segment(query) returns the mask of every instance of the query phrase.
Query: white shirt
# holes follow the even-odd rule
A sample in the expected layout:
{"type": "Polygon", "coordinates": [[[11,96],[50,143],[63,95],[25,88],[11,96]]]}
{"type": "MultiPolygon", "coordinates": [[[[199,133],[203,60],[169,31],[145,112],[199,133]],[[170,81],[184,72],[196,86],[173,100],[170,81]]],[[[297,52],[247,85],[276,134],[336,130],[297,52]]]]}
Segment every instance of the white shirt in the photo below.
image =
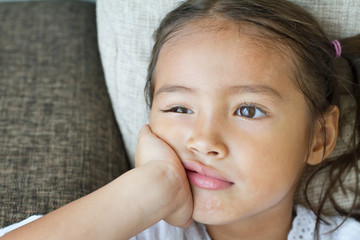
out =
{"type": "MultiPolygon", "coordinates": [[[[172,226],[163,221],[161,221],[130,239],[133,240],[152,240],[156,239],[163,240],[184,240],[188,239],[195,240],[211,240],[211,239],[206,230],[205,224],[195,223],[188,228],[184,229],[172,226]]],[[[360,240],[360,223],[353,219],[347,219],[335,232],[329,232],[337,227],[345,217],[337,216],[325,218],[331,223],[328,225],[322,222],[320,224],[320,236],[319,240],[360,240]]],[[[314,239],[314,231],[316,220],[316,216],[312,211],[301,206],[296,206],[296,216],[293,221],[291,230],[288,235],[288,240],[310,240],[314,239]]],[[[0,237],[9,232],[15,229],[39,218],[41,216],[33,216],[23,221],[0,230],[0,237]]]]}

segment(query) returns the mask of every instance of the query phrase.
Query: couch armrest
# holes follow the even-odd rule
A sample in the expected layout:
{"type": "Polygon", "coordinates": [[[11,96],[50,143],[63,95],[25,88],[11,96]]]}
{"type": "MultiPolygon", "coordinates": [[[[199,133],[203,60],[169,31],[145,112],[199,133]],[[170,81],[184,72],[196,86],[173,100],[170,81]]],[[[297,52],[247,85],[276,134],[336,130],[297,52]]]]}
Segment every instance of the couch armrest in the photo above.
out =
{"type": "Polygon", "coordinates": [[[73,1],[61,2],[44,2],[0,3],[0,149],[0,228],[23,219],[34,214],[45,214],[104,185],[126,171],[129,167],[120,133],[112,111],[112,108],[106,88],[97,45],[95,15],[95,4],[73,1]]]}

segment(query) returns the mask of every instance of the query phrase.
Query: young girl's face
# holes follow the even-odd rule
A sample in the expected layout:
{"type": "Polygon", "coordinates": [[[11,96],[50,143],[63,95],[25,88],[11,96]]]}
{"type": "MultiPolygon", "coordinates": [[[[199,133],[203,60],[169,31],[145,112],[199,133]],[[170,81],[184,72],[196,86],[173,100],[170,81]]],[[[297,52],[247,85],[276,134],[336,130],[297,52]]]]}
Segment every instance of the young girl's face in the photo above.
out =
{"type": "Polygon", "coordinates": [[[235,26],[229,25],[225,28],[208,29],[199,23],[193,27],[189,27],[165,44],[160,53],[156,68],[154,96],[150,120],[151,129],[175,150],[187,171],[194,199],[194,208],[193,217],[196,221],[208,224],[225,224],[275,213],[282,210],[291,211],[294,191],[306,161],[309,138],[308,133],[308,112],[304,96],[297,89],[293,81],[289,59],[278,53],[276,49],[252,39],[250,35],[241,34],[235,26]]]}

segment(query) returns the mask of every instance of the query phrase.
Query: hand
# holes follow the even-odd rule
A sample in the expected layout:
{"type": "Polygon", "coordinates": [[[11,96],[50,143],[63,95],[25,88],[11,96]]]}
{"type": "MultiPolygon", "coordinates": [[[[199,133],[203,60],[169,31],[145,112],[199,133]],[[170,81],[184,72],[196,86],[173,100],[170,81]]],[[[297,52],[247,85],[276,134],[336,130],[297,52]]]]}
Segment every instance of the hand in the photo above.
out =
{"type": "Polygon", "coordinates": [[[188,227],[192,222],[193,200],[188,180],[184,169],[179,158],[175,152],[166,142],[162,140],[153,133],[149,125],[145,125],[139,132],[138,143],[135,156],[136,168],[148,164],[158,164],[159,171],[164,171],[164,178],[160,180],[172,184],[166,184],[164,188],[161,189],[162,192],[158,194],[159,198],[159,202],[167,201],[167,204],[169,208],[168,212],[164,218],[169,224],[180,227],[188,227]]]}

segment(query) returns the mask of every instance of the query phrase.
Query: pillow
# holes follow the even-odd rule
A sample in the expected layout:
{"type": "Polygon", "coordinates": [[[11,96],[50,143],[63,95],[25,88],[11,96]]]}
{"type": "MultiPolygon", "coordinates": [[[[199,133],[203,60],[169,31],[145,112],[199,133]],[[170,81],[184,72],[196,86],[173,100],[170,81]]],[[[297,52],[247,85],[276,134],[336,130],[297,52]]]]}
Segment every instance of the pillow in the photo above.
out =
{"type": "Polygon", "coordinates": [[[116,119],[121,130],[129,159],[132,166],[134,166],[135,151],[137,143],[137,136],[140,129],[147,121],[148,117],[148,111],[146,105],[143,91],[145,84],[147,72],[147,67],[153,43],[152,34],[164,15],[174,7],[177,1],[167,0],[152,0],[148,1],[136,0],[127,0],[123,1],[113,0],[106,0],[97,2],[98,39],[101,57],[107,85],[115,114],[116,119]]]}
{"type": "Polygon", "coordinates": [[[0,228],[22,220],[34,214],[45,214],[87,194],[103,186],[128,169],[128,165],[120,133],[115,120],[106,87],[98,51],[95,15],[95,4],[72,1],[62,2],[49,1],[48,2],[14,3],[0,3],[0,156],[0,228]]]}
{"type": "MultiPolygon", "coordinates": [[[[117,121],[122,133],[128,155],[132,166],[134,166],[134,159],[138,132],[142,125],[147,122],[147,110],[143,91],[146,79],[148,64],[153,43],[152,35],[162,18],[181,1],[177,0],[151,0],[147,1],[137,0],[97,0],[97,16],[99,47],[107,85],[117,121]]],[[[316,1],[310,0],[292,0],[313,14],[317,19],[331,39],[343,38],[359,34],[360,24],[360,1],[354,0],[320,0],[316,1]]],[[[340,141],[333,155],[345,148],[344,143],[340,141]]],[[[321,186],[317,185],[313,188],[317,191],[321,186]]]]}

